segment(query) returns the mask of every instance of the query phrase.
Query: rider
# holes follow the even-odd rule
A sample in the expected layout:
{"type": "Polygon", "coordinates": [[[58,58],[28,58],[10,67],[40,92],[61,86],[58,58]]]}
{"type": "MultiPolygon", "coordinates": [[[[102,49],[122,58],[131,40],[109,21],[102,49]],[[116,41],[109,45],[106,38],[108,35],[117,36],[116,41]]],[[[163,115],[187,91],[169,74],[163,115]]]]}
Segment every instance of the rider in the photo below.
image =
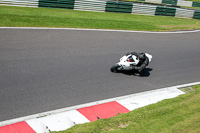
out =
{"type": "Polygon", "coordinates": [[[133,63],[131,65],[132,69],[133,69],[139,72],[140,73],[141,73],[143,69],[147,66],[148,66],[149,62],[149,60],[147,56],[146,57],[145,53],[140,53],[133,52],[125,54],[127,55],[132,55],[130,56],[129,56],[128,61],[129,62],[133,63]]]}

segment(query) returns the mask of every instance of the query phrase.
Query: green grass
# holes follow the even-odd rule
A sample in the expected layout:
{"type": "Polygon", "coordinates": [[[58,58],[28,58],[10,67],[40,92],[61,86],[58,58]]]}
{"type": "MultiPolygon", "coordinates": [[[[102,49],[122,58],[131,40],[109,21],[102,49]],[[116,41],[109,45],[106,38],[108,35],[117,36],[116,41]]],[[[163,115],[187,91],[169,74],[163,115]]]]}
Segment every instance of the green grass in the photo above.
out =
{"type": "Polygon", "coordinates": [[[198,2],[200,3],[200,0],[185,0],[187,1],[198,2]]]}
{"type": "Polygon", "coordinates": [[[130,112],[125,114],[120,114],[115,117],[108,119],[103,119],[93,122],[75,126],[65,131],[59,132],[60,133],[105,133],[103,132],[112,133],[199,133],[200,131],[200,85],[198,85],[193,87],[192,92],[189,88],[189,93],[180,96],[176,98],[172,99],[165,100],[158,103],[147,106],[130,112]]]}
{"type": "Polygon", "coordinates": [[[200,21],[193,19],[187,19],[171,17],[159,16],[134,15],[132,14],[112,13],[79,11],[63,9],[41,8],[14,7],[4,6],[0,6],[0,26],[3,27],[53,27],[76,28],[80,28],[103,29],[115,29],[128,30],[161,31],[186,30],[200,29],[200,21]]]}
{"type": "Polygon", "coordinates": [[[199,9],[200,11],[200,7],[191,7],[181,6],[182,8],[189,9],[199,9]]]}

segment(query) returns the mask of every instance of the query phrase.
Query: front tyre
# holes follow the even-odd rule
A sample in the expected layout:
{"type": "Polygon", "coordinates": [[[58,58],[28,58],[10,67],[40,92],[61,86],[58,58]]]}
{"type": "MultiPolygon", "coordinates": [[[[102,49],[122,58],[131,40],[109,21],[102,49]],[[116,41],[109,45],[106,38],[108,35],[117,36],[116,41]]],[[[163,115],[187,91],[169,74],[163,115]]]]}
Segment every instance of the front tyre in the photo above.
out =
{"type": "Polygon", "coordinates": [[[118,69],[120,66],[116,64],[117,65],[114,65],[110,68],[111,72],[117,73],[118,71],[118,69]]]}

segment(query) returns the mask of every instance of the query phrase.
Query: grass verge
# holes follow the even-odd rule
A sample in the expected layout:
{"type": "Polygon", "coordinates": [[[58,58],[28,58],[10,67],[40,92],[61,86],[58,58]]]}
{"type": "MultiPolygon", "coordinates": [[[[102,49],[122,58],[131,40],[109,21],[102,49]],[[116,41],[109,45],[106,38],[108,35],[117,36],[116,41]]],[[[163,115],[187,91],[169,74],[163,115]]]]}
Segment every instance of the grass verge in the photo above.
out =
{"type": "Polygon", "coordinates": [[[196,9],[200,10],[200,7],[193,7],[181,6],[184,10],[184,8],[187,9],[196,9]]]}
{"type": "Polygon", "coordinates": [[[151,31],[164,31],[183,30],[187,30],[200,29],[200,20],[190,19],[178,18],[174,17],[156,16],[137,15],[129,14],[115,13],[97,12],[79,11],[63,9],[41,8],[14,7],[6,6],[0,6],[0,27],[51,27],[74,28],[80,28],[103,29],[113,29],[128,30],[151,31]]]}
{"type": "MultiPolygon", "coordinates": [[[[196,85],[191,88],[186,88],[182,90],[191,90],[186,94],[182,95],[176,98],[166,100],[141,108],[135,110],[125,114],[120,114],[115,117],[108,119],[103,119],[93,122],[75,126],[65,131],[59,132],[60,133],[101,133],[107,132],[112,133],[146,133],[144,132],[151,133],[170,133],[175,132],[186,133],[196,133],[200,131],[200,85],[196,85]]],[[[57,132],[52,132],[55,133],[57,132]]]]}
{"type": "Polygon", "coordinates": [[[200,0],[185,0],[187,1],[198,2],[200,2],[200,0]]]}

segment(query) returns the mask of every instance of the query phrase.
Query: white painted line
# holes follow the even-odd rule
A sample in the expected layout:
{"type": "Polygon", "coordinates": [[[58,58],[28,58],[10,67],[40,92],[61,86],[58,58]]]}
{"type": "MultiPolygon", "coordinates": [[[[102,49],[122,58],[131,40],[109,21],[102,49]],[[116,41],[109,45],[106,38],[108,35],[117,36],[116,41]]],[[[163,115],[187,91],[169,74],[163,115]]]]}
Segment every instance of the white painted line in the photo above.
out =
{"type": "Polygon", "coordinates": [[[158,32],[150,31],[139,31],[123,30],[111,30],[107,29],[109,30],[105,29],[89,29],[73,28],[54,28],[38,27],[0,27],[0,29],[26,29],[31,30],[29,29],[38,30],[67,30],[82,31],[97,31],[112,32],[118,32],[133,33],[146,33],[161,34],[170,34],[185,33],[193,33],[200,32],[200,29],[196,30],[180,31],[175,31],[163,32],[165,31],[161,32],[163,31],[158,32]]]}
{"type": "Polygon", "coordinates": [[[129,98],[126,98],[121,100],[117,100],[118,104],[119,103],[131,111],[138,108],[146,106],[152,104],[156,103],[165,99],[168,99],[176,97],[180,95],[185,94],[184,92],[180,91],[180,90],[173,87],[172,88],[159,90],[157,91],[152,91],[152,93],[148,93],[141,95],[134,96],[129,98]]]}
{"type": "Polygon", "coordinates": [[[73,110],[69,111],[65,113],[62,114],[65,115],[70,119],[76,124],[81,124],[85,123],[90,122],[88,119],[79,112],[76,110],[73,110]]]}
{"type": "Polygon", "coordinates": [[[148,94],[157,92],[166,90],[170,90],[172,88],[181,88],[195,85],[200,84],[200,82],[194,82],[196,83],[191,83],[187,84],[179,85],[171,87],[168,87],[160,89],[149,91],[133,94],[128,95],[119,97],[112,98],[104,100],[88,103],[75,106],[65,108],[51,111],[41,113],[33,115],[23,117],[14,119],[1,122],[0,121],[0,126],[8,125],[11,124],[22,121],[26,121],[32,119],[48,116],[60,113],[67,112],[73,110],[79,109],[80,108],[87,107],[100,104],[114,101],[118,101],[124,99],[134,97],[148,94]]]}
{"type": "Polygon", "coordinates": [[[174,86],[177,88],[182,88],[196,85],[200,84],[200,82],[193,82],[195,83],[191,83],[180,85],[174,86]]]}
{"type": "Polygon", "coordinates": [[[37,120],[44,124],[47,128],[48,127],[49,130],[50,128],[50,131],[62,131],[70,128],[76,124],[64,113],[58,113],[60,114],[51,115],[46,117],[38,118],[37,120]]]}
{"type": "Polygon", "coordinates": [[[37,133],[49,133],[50,131],[47,126],[42,123],[36,119],[30,119],[32,120],[27,120],[26,123],[37,133]]]}
{"type": "Polygon", "coordinates": [[[51,131],[60,131],[65,130],[72,127],[73,126],[77,124],[81,124],[85,123],[90,122],[88,119],[79,112],[76,110],[72,110],[70,111],[69,111],[57,114],[51,115],[46,117],[36,118],[29,120],[26,121],[31,128],[38,133],[49,133],[51,131]]]}

